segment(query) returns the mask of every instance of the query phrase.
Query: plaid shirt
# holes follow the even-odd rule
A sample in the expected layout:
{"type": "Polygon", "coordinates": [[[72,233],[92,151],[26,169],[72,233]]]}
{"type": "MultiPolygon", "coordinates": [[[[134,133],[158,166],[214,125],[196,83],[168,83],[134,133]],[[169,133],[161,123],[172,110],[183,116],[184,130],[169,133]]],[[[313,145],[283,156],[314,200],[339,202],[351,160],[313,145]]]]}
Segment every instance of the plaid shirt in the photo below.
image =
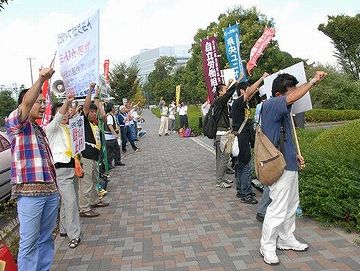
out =
{"type": "Polygon", "coordinates": [[[28,118],[22,123],[19,122],[19,115],[18,108],[9,115],[9,116],[5,121],[6,130],[10,140],[13,159],[11,167],[11,180],[13,187],[13,194],[18,195],[40,195],[53,193],[57,192],[55,169],[51,151],[49,147],[48,140],[42,128],[35,123],[31,123],[28,118]]]}

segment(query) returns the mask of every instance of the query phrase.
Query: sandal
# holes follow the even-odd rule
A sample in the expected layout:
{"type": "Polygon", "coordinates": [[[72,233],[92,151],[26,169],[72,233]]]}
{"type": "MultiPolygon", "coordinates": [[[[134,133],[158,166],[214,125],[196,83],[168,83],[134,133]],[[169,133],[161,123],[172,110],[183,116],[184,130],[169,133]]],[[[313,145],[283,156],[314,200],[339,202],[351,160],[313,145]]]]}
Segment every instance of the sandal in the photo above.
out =
{"type": "Polygon", "coordinates": [[[81,240],[80,238],[75,238],[71,240],[70,241],[68,245],[70,248],[76,248],[79,244],[81,240]]]}

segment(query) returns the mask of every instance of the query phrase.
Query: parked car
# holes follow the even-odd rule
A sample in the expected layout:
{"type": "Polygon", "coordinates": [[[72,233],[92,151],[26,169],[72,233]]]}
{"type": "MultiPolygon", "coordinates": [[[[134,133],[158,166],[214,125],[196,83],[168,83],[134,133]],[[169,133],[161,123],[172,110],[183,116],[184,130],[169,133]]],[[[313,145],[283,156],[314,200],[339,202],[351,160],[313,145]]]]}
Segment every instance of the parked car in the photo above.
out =
{"type": "Polygon", "coordinates": [[[10,147],[10,143],[6,134],[2,132],[0,132],[0,202],[1,202],[8,198],[11,194],[11,185],[10,180],[11,176],[10,172],[12,157],[10,147]]]}

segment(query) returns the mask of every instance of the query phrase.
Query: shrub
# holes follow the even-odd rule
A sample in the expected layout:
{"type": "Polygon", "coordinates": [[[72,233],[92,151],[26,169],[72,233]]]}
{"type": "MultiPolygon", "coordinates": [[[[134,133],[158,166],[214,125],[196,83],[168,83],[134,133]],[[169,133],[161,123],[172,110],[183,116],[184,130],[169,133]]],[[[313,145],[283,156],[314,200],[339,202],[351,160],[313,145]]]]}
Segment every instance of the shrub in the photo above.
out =
{"type": "Polygon", "coordinates": [[[344,110],[324,109],[314,109],[305,113],[306,121],[311,122],[332,122],[348,120],[360,119],[360,110],[344,110]]]}
{"type": "Polygon", "coordinates": [[[360,140],[360,120],[355,120],[343,126],[327,130],[299,130],[299,136],[302,149],[306,162],[306,168],[300,174],[300,193],[303,210],[305,214],[323,223],[341,226],[348,230],[360,232],[360,180],[359,176],[360,162],[360,157],[358,151],[360,140]]]}

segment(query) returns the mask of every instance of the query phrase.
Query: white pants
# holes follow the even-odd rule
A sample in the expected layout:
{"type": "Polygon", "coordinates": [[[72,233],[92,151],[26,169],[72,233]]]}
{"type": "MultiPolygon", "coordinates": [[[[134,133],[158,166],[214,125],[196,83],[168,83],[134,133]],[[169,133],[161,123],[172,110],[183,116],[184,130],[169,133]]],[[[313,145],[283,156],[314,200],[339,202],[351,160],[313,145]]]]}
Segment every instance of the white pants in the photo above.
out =
{"type": "Polygon", "coordinates": [[[168,132],[168,117],[162,116],[161,116],[159,132],[159,135],[162,135],[162,133],[167,134],[168,132]]]}
{"type": "Polygon", "coordinates": [[[275,251],[277,238],[278,237],[285,241],[291,242],[295,239],[294,235],[295,227],[295,216],[297,207],[299,203],[298,178],[298,171],[289,171],[285,170],[283,174],[277,182],[270,186],[269,185],[271,202],[267,209],[263,223],[262,229],[261,246],[263,250],[270,251],[275,251]]]}

